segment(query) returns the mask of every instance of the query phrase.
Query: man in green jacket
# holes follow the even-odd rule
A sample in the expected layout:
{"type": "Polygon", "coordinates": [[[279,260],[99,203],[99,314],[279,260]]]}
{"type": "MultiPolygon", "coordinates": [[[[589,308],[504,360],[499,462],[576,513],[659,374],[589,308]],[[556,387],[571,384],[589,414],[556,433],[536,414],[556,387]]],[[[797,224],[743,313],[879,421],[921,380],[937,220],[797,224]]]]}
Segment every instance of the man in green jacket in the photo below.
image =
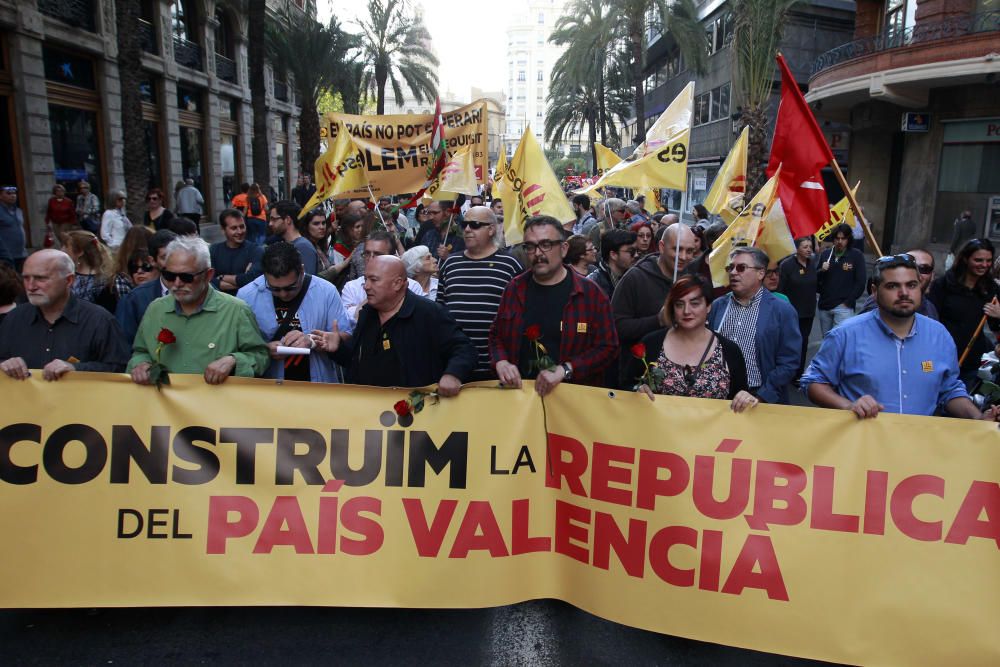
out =
{"type": "Polygon", "coordinates": [[[138,384],[152,384],[150,368],[156,360],[170,373],[203,374],[207,384],[221,384],[231,375],[246,377],[262,376],[270,361],[268,349],[260,334],[253,314],[245,302],[210,287],[214,272],[210,265],[209,245],[198,237],[179,237],[166,246],[165,268],[161,273],[162,282],[169,287],[170,294],[156,300],[148,307],[139,327],[128,368],[134,382],[138,384]]]}

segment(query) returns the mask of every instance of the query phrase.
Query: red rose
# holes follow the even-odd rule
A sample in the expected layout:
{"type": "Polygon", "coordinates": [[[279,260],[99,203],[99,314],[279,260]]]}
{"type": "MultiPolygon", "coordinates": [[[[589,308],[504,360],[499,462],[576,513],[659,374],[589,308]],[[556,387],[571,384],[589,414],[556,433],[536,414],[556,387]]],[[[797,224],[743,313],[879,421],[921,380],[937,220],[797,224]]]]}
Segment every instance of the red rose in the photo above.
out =
{"type": "Polygon", "coordinates": [[[172,331],[166,328],[162,328],[157,337],[157,342],[164,344],[172,344],[176,342],[176,337],[172,331]]]}
{"type": "Polygon", "coordinates": [[[539,325],[534,324],[527,327],[525,331],[525,336],[531,341],[538,341],[541,337],[541,330],[539,325]]]}
{"type": "Polygon", "coordinates": [[[369,210],[374,210],[376,206],[375,202],[369,201],[365,203],[367,204],[366,205],[369,210]]]}
{"type": "Polygon", "coordinates": [[[411,407],[409,403],[405,400],[400,400],[394,404],[393,408],[396,414],[401,417],[407,416],[411,414],[411,407]]]}
{"type": "Polygon", "coordinates": [[[635,344],[631,346],[630,351],[633,356],[640,359],[644,359],[646,354],[646,349],[644,344],[640,342],[635,344]]]}
{"type": "Polygon", "coordinates": [[[449,209],[448,209],[447,213],[452,216],[454,216],[460,214],[461,210],[459,207],[453,207],[449,209]]]}

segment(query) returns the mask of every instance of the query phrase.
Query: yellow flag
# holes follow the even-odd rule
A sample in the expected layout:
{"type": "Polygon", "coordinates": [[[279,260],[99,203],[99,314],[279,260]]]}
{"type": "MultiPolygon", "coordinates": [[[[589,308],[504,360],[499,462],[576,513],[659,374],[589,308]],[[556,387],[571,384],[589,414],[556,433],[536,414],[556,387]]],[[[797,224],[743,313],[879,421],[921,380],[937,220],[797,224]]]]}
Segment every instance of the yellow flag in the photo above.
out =
{"type": "Polygon", "coordinates": [[[337,137],[329,145],[327,151],[315,162],[315,179],[316,191],[299,214],[300,217],[313,208],[326,200],[343,192],[361,189],[368,186],[368,179],[363,155],[354,142],[350,134],[343,125],[338,124],[337,137]]]}
{"type": "Polygon", "coordinates": [[[761,224],[759,234],[755,245],[761,248],[768,256],[772,262],[778,261],[795,252],[794,240],[787,223],[780,200],[776,199],[761,224]]]}
{"type": "Polygon", "coordinates": [[[458,151],[447,161],[440,174],[428,188],[423,197],[424,202],[432,200],[455,200],[459,194],[473,195],[479,192],[475,174],[475,166],[471,145],[458,151]]]}
{"type": "Polygon", "coordinates": [[[693,116],[694,82],[692,81],[681,92],[648,131],[644,142],[638,146],[629,158],[613,166],[596,183],[578,192],[586,193],[605,186],[614,186],[634,188],[668,188],[685,190],[687,181],[687,168],[691,123],[693,116]]]}
{"type": "Polygon", "coordinates": [[[635,191],[636,198],[643,197],[643,209],[652,216],[661,209],[660,196],[659,198],[660,188],[640,188],[635,191]]]}
{"type": "MultiPolygon", "coordinates": [[[[853,211],[850,206],[848,198],[846,196],[831,208],[829,221],[822,226],[816,233],[817,240],[821,241],[826,239],[838,224],[845,223],[853,227],[855,223],[855,217],[853,211]]],[[[852,194],[856,196],[858,190],[860,186],[860,181],[859,181],[852,190],[852,194]]]]}
{"type": "Polygon", "coordinates": [[[716,241],[709,256],[709,262],[713,283],[716,287],[728,285],[729,279],[724,267],[727,265],[731,251],[738,247],[755,245],[760,231],[762,220],[766,219],[776,199],[778,178],[780,171],[780,167],[726,230],[716,241]]]}
{"type": "Polygon", "coordinates": [[[617,155],[613,150],[605,146],[599,142],[594,142],[597,163],[596,168],[596,175],[599,179],[609,170],[622,161],[622,158],[617,155]]]}
{"type": "Polygon", "coordinates": [[[502,176],[502,194],[505,223],[505,239],[510,244],[519,243],[523,238],[523,224],[526,218],[536,215],[549,215],[564,223],[575,219],[575,214],[544,154],[529,126],[524,132],[517,148],[502,176]]]}
{"type": "Polygon", "coordinates": [[[728,225],[738,216],[743,207],[744,202],[747,168],[748,136],[749,126],[746,126],[725,160],[712,185],[703,203],[704,207],[710,212],[719,215],[728,225]]]}

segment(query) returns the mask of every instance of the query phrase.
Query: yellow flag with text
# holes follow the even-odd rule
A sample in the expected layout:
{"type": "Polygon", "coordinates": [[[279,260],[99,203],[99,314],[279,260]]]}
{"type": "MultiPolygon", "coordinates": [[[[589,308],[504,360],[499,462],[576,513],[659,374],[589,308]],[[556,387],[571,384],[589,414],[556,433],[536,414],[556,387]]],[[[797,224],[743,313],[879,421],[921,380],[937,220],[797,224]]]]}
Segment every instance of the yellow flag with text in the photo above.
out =
{"type": "Polygon", "coordinates": [[[455,200],[459,194],[471,195],[478,194],[478,184],[476,180],[476,168],[471,147],[466,147],[455,153],[447,162],[439,175],[427,190],[423,198],[425,201],[436,200],[455,200]]]}
{"type": "MultiPolygon", "coordinates": [[[[816,233],[817,240],[821,241],[826,239],[838,224],[845,223],[853,227],[855,224],[855,217],[853,211],[850,206],[848,198],[845,196],[836,204],[830,207],[830,219],[816,233]]],[[[855,198],[860,185],[860,180],[851,191],[855,198]]]]}
{"type": "Polygon", "coordinates": [[[605,146],[599,142],[594,142],[597,163],[596,168],[598,178],[602,177],[609,170],[622,161],[622,158],[617,155],[613,150],[605,146]]]}
{"type": "Polygon", "coordinates": [[[703,203],[704,207],[710,212],[718,215],[729,225],[738,216],[743,207],[744,203],[747,169],[748,139],[749,125],[743,130],[720,169],[703,203]]]}
{"type": "Polygon", "coordinates": [[[738,247],[755,245],[761,228],[761,223],[768,215],[776,199],[778,178],[780,171],[780,165],[778,170],[765,184],[722,235],[717,239],[709,256],[709,262],[713,283],[716,287],[729,285],[729,278],[725,270],[731,251],[738,247]]]}
{"type": "Polygon", "coordinates": [[[564,223],[576,218],[575,214],[544,154],[529,126],[524,132],[517,148],[503,174],[503,187],[501,195],[504,211],[506,241],[511,244],[520,242],[523,238],[523,223],[529,217],[537,215],[549,215],[564,223]]]}
{"type": "Polygon", "coordinates": [[[300,212],[300,217],[313,208],[328,199],[344,192],[365,188],[369,184],[363,155],[354,142],[350,133],[341,128],[336,138],[329,146],[327,150],[315,163],[315,179],[316,191],[300,212]]]}
{"type": "Polygon", "coordinates": [[[578,192],[586,193],[605,186],[614,186],[634,188],[659,188],[686,189],[687,169],[691,124],[693,116],[694,82],[690,82],[674,100],[647,132],[645,141],[637,147],[630,157],[614,165],[596,183],[578,192]]]}

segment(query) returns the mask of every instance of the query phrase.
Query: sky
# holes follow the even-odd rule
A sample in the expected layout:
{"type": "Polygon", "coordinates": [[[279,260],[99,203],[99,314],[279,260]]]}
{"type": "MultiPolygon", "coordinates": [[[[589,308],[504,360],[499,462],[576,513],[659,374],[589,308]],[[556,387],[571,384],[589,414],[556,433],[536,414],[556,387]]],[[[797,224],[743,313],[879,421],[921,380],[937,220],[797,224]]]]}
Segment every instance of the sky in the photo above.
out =
{"type": "MultiPolygon", "coordinates": [[[[501,91],[505,88],[506,68],[506,32],[508,11],[514,3],[509,0],[417,0],[424,8],[424,18],[440,61],[439,76],[439,91],[453,93],[458,101],[470,101],[470,86],[476,86],[485,91],[501,91]]],[[[365,13],[368,3],[364,0],[317,0],[318,19],[325,23],[334,13],[347,31],[357,32],[350,24],[359,16],[365,13]]]]}

